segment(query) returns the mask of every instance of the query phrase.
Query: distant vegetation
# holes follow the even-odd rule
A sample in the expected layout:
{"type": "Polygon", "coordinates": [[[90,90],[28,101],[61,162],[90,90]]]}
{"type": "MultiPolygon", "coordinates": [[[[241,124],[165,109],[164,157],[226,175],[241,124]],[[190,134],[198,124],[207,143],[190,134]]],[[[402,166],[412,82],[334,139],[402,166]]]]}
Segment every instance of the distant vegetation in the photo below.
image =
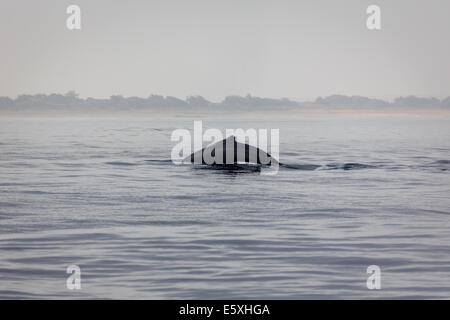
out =
{"type": "Polygon", "coordinates": [[[443,100],[413,96],[396,98],[391,102],[359,96],[332,95],[324,98],[320,97],[313,102],[296,102],[286,98],[280,99],[261,98],[248,95],[244,97],[240,96],[228,96],[221,102],[211,102],[200,96],[190,96],[184,100],[171,96],[151,95],[147,98],[135,97],[124,97],[120,95],[113,95],[108,99],[80,98],[76,92],[72,91],[65,94],[37,94],[33,95],[23,94],[14,99],[6,97],[0,97],[0,110],[37,110],[42,108],[47,109],[81,110],[106,109],[128,110],[137,109],[172,108],[267,108],[287,107],[292,108],[300,107],[321,108],[368,108],[404,107],[417,108],[450,108],[450,96],[443,100]]]}
{"type": "Polygon", "coordinates": [[[371,107],[375,108],[388,107],[404,107],[417,108],[426,107],[424,108],[437,107],[450,108],[450,97],[448,97],[442,101],[436,98],[428,97],[427,98],[414,96],[402,97],[397,98],[390,102],[378,99],[373,99],[361,96],[332,95],[325,98],[317,98],[314,104],[318,106],[335,107],[371,107]]]}

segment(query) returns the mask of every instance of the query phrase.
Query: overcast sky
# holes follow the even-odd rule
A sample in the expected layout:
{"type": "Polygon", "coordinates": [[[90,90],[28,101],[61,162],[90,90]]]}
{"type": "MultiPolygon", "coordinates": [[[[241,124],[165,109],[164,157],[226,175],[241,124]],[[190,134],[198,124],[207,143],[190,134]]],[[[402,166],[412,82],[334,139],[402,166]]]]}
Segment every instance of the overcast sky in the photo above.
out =
{"type": "Polygon", "coordinates": [[[287,1],[283,0],[136,0],[124,1],[102,0],[42,0],[38,1],[0,0],[0,95],[13,97],[22,93],[63,93],[74,89],[83,97],[108,97],[113,94],[133,95],[145,97],[151,94],[173,95],[182,98],[191,95],[202,95],[211,100],[218,101],[231,94],[271,97],[286,97],[298,100],[307,100],[336,93],[389,99],[402,95],[435,96],[439,98],[450,95],[450,0],[398,0],[394,1],[336,0],[287,1]],[[378,4],[382,11],[382,31],[369,31],[366,27],[366,7],[371,4],[378,4]],[[66,7],[71,4],[80,5],[82,13],[82,30],[70,31],[66,29],[66,7]]]}

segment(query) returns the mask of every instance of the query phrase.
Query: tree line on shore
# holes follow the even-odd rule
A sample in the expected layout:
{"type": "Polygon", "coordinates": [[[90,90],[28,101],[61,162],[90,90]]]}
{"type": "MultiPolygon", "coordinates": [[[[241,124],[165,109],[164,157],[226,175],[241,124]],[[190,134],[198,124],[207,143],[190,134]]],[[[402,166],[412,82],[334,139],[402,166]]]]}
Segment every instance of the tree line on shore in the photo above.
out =
{"type": "Polygon", "coordinates": [[[450,108],[450,96],[442,100],[431,97],[418,97],[414,96],[402,97],[397,98],[390,102],[383,100],[370,98],[362,96],[333,95],[322,98],[321,96],[312,102],[299,102],[291,100],[287,98],[277,99],[256,97],[251,95],[243,96],[227,96],[222,102],[211,102],[201,96],[190,96],[183,100],[172,96],[152,95],[146,98],[136,97],[137,96],[126,97],[119,95],[114,95],[107,99],[85,98],[80,98],[75,91],[70,91],[65,94],[23,94],[18,96],[14,99],[7,97],[0,97],[0,108],[5,109],[55,108],[86,108],[90,109],[97,108],[132,109],[159,108],[187,107],[204,108],[215,108],[219,107],[234,108],[251,107],[249,108],[304,107],[337,107],[360,108],[364,107],[381,108],[385,107],[438,108],[450,108]]]}

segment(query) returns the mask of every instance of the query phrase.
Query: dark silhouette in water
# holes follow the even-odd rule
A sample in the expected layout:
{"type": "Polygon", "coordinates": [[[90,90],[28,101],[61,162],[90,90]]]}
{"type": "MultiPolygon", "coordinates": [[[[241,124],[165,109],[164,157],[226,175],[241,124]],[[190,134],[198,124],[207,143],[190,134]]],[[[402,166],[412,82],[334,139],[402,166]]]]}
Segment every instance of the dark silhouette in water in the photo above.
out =
{"type": "Polygon", "coordinates": [[[262,167],[254,165],[265,165],[270,166],[274,165],[281,168],[297,170],[304,170],[308,171],[313,170],[348,170],[376,168],[376,166],[359,163],[333,163],[324,165],[308,164],[286,164],[282,163],[263,150],[245,143],[236,142],[236,136],[231,136],[227,138],[193,153],[182,161],[197,164],[210,165],[204,168],[207,169],[228,170],[232,172],[239,171],[258,171],[262,167]],[[216,153],[218,158],[216,160],[216,153]],[[226,158],[228,154],[229,159],[226,158]]]}
{"type": "Polygon", "coordinates": [[[235,136],[231,136],[227,138],[203,149],[193,153],[183,161],[201,164],[220,165],[236,165],[239,163],[248,163],[264,165],[270,165],[279,164],[278,161],[266,152],[256,147],[250,145],[237,142],[235,136]],[[221,153],[223,157],[219,157],[221,153]],[[218,158],[215,157],[217,153],[218,158]],[[228,160],[226,159],[228,154],[228,160]],[[231,155],[232,152],[233,158],[231,155]]]}

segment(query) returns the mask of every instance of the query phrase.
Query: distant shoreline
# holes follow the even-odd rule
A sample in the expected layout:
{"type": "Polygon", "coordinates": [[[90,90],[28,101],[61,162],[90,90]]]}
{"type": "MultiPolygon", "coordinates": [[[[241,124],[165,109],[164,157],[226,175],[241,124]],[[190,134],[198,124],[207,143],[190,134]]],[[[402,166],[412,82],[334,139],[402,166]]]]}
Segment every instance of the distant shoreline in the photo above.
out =
{"type": "Polygon", "coordinates": [[[104,118],[131,117],[166,118],[184,118],[213,117],[220,116],[234,118],[234,117],[249,118],[276,118],[338,116],[373,116],[377,117],[390,116],[450,116],[450,108],[446,109],[440,108],[384,108],[380,109],[374,108],[298,108],[268,109],[252,109],[248,108],[242,109],[233,109],[218,108],[214,109],[196,108],[188,110],[181,108],[161,108],[141,110],[107,110],[103,109],[79,110],[57,110],[53,109],[25,110],[2,110],[0,107],[0,118],[47,118],[64,118],[68,117],[85,118],[106,117],[104,118]]]}
{"type": "Polygon", "coordinates": [[[419,97],[413,96],[399,97],[390,102],[384,100],[358,96],[332,95],[324,98],[320,97],[312,102],[299,102],[284,98],[279,99],[255,97],[250,95],[244,96],[227,96],[222,102],[211,102],[200,96],[190,96],[183,100],[172,96],[152,95],[146,98],[136,97],[124,97],[120,95],[113,95],[108,99],[80,98],[76,92],[70,91],[65,94],[38,94],[32,95],[26,94],[20,95],[13,99],[6,97],[0,97],[0,112],[28,112],[32,113],[45,111],[50,112],[79,112],[83,113],[102,112],[140,112],[144,111],[159,112],[185,111],[190,113],[199,110],[211,112],[224,111],[238,112],[242,111],[261,112],[265,111],[308,110],[370,110],[374,109],[384,111],[394,109],[450,110],[450,96],[442,100],[432,97],[419,97]]]}

